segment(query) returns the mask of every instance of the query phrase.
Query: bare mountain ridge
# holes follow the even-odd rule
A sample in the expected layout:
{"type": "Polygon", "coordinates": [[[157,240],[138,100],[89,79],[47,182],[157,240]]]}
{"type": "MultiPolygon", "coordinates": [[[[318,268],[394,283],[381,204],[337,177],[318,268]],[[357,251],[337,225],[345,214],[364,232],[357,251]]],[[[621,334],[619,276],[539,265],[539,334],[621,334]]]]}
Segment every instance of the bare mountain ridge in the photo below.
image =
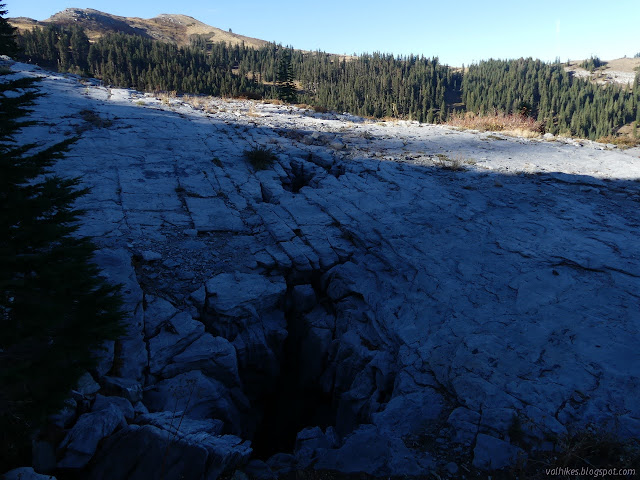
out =
{"type": "Polygon", "coordinates": [[[116,32],[139,35],[147,38],[184,45],[188,45],[190,36],[195,34],[207,36],[209,40],[216,42],[224,41],[232,45],[243,44],[254,48],[258,48],[270,43],[264,40],[232,33],[206,24],[186,15],[176,14],[162,14],[149,20],[136,17],[123,17],[106,13],[92,9],[69,8],[55,14],[46,20],[40,21],[24,17],[10,18],[9,22],[20,30],[29,30],[36,26],[57,25],[80,25],[85,29],[89,38],[93,41],[107,34],[116,32]]]}

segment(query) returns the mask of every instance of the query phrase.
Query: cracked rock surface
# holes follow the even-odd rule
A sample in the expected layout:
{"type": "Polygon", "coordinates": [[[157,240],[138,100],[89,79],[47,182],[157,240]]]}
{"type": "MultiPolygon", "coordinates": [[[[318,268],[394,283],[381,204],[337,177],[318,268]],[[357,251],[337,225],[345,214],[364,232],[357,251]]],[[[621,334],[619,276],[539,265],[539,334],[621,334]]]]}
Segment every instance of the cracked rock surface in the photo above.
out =
{"type": "Polygon", "coordinates": [[[295,108],[240,100],[206,99],[206,108],[196,109],[179,97],[165,104],[145,93],[105,87],[17,63],[13,69],[45,78],[33,116],[44,123],[24,131],[24,139],[60,140],[82,128],[82,136],[55,168],[59,175],[79,176],[91,192],[77,202],[87,213],[79,233],[93,236],[100,247],[96,260],[110,279],[122,283],[129,316],[128,333],[112,348],[112,366],[106,374],[93,373],[104,394],[122,396],[136,406],[136,418],[126,420],[114,406],[83,415],[66,440],[65,468],[80,454],[71,448],[88,418],[108,411],[114,419],[98,432],[81,432],[96,442],[108,436],[95,453],[81,451],[80,469],[94,455],[89,471],[94,478],[146,478],[164,435],[172,435],[178,449],[163,468],[167,479],[182,468],[210,478],[248,463],[251,453],[249,442],[260,429],[266,413],[259,404],[294,357],[302,366],[296,370],[298,385],[330,398],[332,422],[300,426],[294,449],[249,463],[264,476],[307,466],[376,475],[414,475],[453,468],[430,443],[411,441],[428,433],[461,451],[475,452],[474,466],[483,469],[501,468],[552,438],[590,423],[614,429],[620,437],[640,437],[640,241],[640,161],[638,149],[623,151],[587,141],[522,139],[407,122],[372,122],[344,114],[318,114],[295,108]],[[271,168],[255,172],[242,153],[256,146],[271,147],[278,159],[271,168]],[[91,128],[78,112],[89,110],[112,122],[109,128],[91,128]],[[125,459],[126,467],[104,471],[115,454],[125,459]],[[520,439],[509,438],[514,418],[523,426],[520,439]],[[175,412],[182,412],[183,430],[175,432],[175,412]],[[135,455],[138,445],[149,447],[135,455]]]}

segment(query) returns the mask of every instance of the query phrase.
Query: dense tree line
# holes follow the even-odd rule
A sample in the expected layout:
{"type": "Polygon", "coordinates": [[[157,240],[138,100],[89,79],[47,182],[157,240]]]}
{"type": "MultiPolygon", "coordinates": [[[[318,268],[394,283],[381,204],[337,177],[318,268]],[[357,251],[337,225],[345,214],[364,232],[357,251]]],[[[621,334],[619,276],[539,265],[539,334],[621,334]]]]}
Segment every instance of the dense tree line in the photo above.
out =
{"type": "Polygon", "coordinates": [[[19,42],[25,58],[45,66],[94,76],[109,84],[151,91],[156,90],[198,93],[223,96],[234,95],[247,91],[263,94],[267,88],[244,75],[234,74],[233,70],[243,58],[251,56],[253,50],[246,47],[228,47],[223,44],[214,44],[208,51],[197,46],[181,47],[140,37],[118,33],[106,35],[91,45],[79,26],[69,30],[58,27],[50,26],[43,29],[36,28],[21,35],[19,42]]]}
{"type": "Polygon", "coordinates": [[[640,121],[640,86],[637,78],[632,88],[613,85],[601,86],[584,79],[576,78],[566,71],[560,63],[548,63],[531,59],[509,60],[511,61],[495,60],[484,61],[469,67],[462,80],[462,99],[468,111],[486,113],[495,110],[511,113],[525,111],[542,123],[546,131],[553,133],[566,133],[576,136],[595,139],[611,134],[624,125],[634,121],[640,121]]]}
{"type": "MultiPolygon", "coordinates": [[[[434,59],[413,56],[400,58],[381,54],[365,55],[347,61],[321,52],[305,53],[273,44],[258,49],[209,42],[201,35],[192,36],[190,47],[183,47],[123,34],[110,34],[91,44],[80,28],[64,29],[53,25],[42,29],[36,28],[21,35],[20,40],[24,58],[45,66],[95,76],[106,83],[146,90],[168,90],[226,96],[248,92],[276,98],[282,90],[275,87],[286,77],[288,86],[294,78],[303,90],[296,95],[299,101],[337,110],[372,116],[399,116],[430,121],[445,118],[446,100],[459,89],[460,76],[434,59]],[[287,71],[282,72],[284,57],[287,71]]],[[[287,98],[293,98],[289,87],[287,98]]]]}
{"type": "Polygon", "coordinates": [[[444,120],[451,101],[455,96],[461,82],[461,76],[446,66],[440,64],[437,58],[430,59],[416,56],[396,57],[392,55],[375,53],[371,55],[364,55],[348,60],[318,52],[302,57],[298,53],[295,71],[297,79],[301,82],[304,92],[301,99],[307,103],[316,103],[331,109],[367,116],[380,117],[384,116],[409,118],[422,121],[444,120]]]}
{"type": "MultiPolygon", "coordinates": [[[[479,113],[498,111],[531,115],[542,123],[546,131],[596,139],[611,134],[624,125],[640,119],[638,81],[631,89],[613,85],[605,87],[595,85],[587,80],[572,77],[559,62],[549,63],[531,59],[482,61],[469,67],[463,74],[439,63],[438,59],[413,56],[396,57],[392,55],[375,53],[347,59],[321,52],[303,52],[273,44],[257,49],[211,42],[203,35],[192,35],[190,46],[183,47],[123,34],[108,35],[91,44],[80,28],[63,29],[51,26],[24,33],[20,40],[25,58],[47,66],[94,76],[109,84],[150,91],[161,90],[228,96],[246,94],[293,100],[334,110],[375,117],[399,117],[431,122],[444,120],[453,108],[479,113]]],[[[601,61],[593,57],[587,66],[596,68],[601,61]]]]}

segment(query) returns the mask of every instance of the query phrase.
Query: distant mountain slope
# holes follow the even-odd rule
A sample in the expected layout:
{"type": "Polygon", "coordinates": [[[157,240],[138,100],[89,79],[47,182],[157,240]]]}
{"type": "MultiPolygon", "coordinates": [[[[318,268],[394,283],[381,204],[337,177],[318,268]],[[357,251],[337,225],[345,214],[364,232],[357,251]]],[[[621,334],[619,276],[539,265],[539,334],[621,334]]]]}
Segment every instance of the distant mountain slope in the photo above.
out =
{"type": "Polygon", "coordinates": [[[267,45],[267,41],[236,34],[205,24],[189,16],[176,14],[162,14],[149,20],[135,17],[123,17],[106,13],[92,9],[68,8],[43,21],[22,17],[8,19],[9,22],[20,30],[29,30],[36,26],[41,26],[54,24],[61,25],[79,25],[83,27],[92,41],[108,33],[119,32],[129,34],[135,34],[148,38],[185,45],[189,43],[189,37],[194,34],[205,35],[212,41],[217,42],[223,41],[233,45],[244,43],[245,45],[256,48],[267,45]]]}

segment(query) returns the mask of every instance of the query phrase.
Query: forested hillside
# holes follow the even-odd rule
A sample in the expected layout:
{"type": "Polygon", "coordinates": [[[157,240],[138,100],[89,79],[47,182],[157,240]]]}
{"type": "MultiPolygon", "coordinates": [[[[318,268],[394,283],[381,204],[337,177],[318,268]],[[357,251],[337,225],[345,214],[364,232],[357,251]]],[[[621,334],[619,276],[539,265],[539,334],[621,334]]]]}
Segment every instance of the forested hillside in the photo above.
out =
{"type": "Polygon", "coordinates": [[[273,44],[259,49],[207,42],[203,36],[194,36],[188,48],[123,34],[106,35],[91,45],[83,30],[77,27],[68,30],[51,26],[23,34],[19,40],[27,60],[58,69],[91,75],[101,79],[106,83],[146,90],[163,90],[226,96],[250,93],[276,98],[277,67],[280,57],[287,51],[291,59],[295,79],[302,88],[298,95],[299,101],[331,109],[378,117],[386,116],[407,117],[422,121],[432,121],[444,118],[447,110],[445,99],[459,90],[461,76],[434,59],[419,57],[397,58],[390,55],[364,55],[348,61],[321,52],[305,53],[273,44]]]}
{"type": "Polygon", "coordinates": [[[203,36],[193,35],[190,46],[183,47],[124,34],[109,34],[91,44],[80,27],[65,29],[52,26],[24,33],[19,40],[25,59],[45,66],[94,76],[109,84],[145,90],[162,90],[223,96],[252,95],[277,98],[278,66],[283,56],[290,59],[294,79],[299,88],[297,99],[302,103],[373,117],[398,117],[430,122],[444,121],[452,110],[484,114],[496,111],[528,115],[538,120],[545,131],[595,139],[616,133],[621,126],[640,121],[640,86],[637,79],[632,88],[613,85],[599,86],[564,71],[561,64],[530,59],[481,61],[460,72],[440,64],[437,59],[414,56],[398,57],[388,54],[363,55],[349,60],[321,52],[307,53],[273,44],[258,49],[210,42],[203,36]]]}
{"type": "Polygon", "coordinates": [[[582,79],[574,78],[558,63],[551,64],[531,59],[520,59],[508,61],[491,60],[470,66],[463,79],[462,86],[462,99],[469,111],[485,113],[495,109],[510,113],[522,111],[536,118],[551,133],[569,133],[574,136],[596,139],[613,133],[622,126],[634,121],[640,121],[640,111],[638,107],[640,96],[640,88],[637,77],[632,90],[614,84],[603,87],[582,79]]]}

